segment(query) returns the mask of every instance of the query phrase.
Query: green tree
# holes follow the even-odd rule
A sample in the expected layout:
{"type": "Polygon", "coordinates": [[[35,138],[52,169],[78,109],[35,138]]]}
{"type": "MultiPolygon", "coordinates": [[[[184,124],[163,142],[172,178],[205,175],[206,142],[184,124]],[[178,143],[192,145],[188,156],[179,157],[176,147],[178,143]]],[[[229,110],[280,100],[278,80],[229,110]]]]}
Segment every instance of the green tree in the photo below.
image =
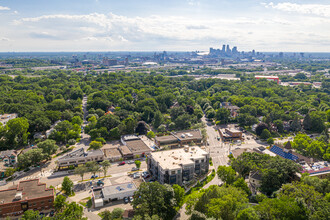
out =
{"type": "Polygon", "coordinates": [[[87,218],[84,218],[83,215],[83,207],[78,204],[75,202],[71,202],[70,204],[66,205],[65,209],[63,210],[64,211],[55,215],[55,219],[68,220],[73,220],[71,219],[80,220],[87,220],[87,218]]]}
{"type": "Polygon", "coordinates": [[[251,207],[244,209],[240,211],[239,212],[237,216],[237,220],[258,220],[260,219],[258,215],[255,210],[251,207]]]}
{"type": "Polygon", "coordinates": [[[150,139],[154,138],[155,137],[155,133],[152,131],[150,131],[147,133],[147,137],[150,139]]]}
{"type": "Polygon", "coordinates": [[[8,122],[6,125],[7,131],[5,135],[6,140],[8,145],[11,146],[17,147],[26,145],[29,133],[28,132],[29,124],[27,119],[25,118],[16,118],[8,121],[8,122]]]}
{"type": "Polygon", "coordinates": [[[103,172],[104,174],[104,178],[106,175],[108,170],[111,166],[110,162],[107,160],[105,160],[100,163],[100,164],[102,167],[103,172]]]}
{"type": "Polygon", "coordinates": [[[70,179],[70,178],[66,176],[67,177],[64,177],[62,184],[62,190],[63,190],[65,194],[69,196],[73,194],[73,183],[70,179]]]}
{"type": "Polygon", "coordinates": [[[92,150],[96,150],[102,148],[103,144],[100,142],[96,141],[92,141],[90,144],[89,148],[87,149],[92,150]]]}
{"type": "Polygon", "coordinates": [[[239,188],[245,192],[246,194],[250,196],[251,194],[251,192],[244,178],[238,178],[233,184],[234,187],[239,188]]]}
{"type": "Polygon", "coordinates": [[[261,139],[266,140],[271,137],[271,135],[268,129],[264,129],[261,134],[260,137],[261,139]]]}
{"type": "Polygon", "coordinates": [[[112,220],[113,219],[122,219],[122,218],[124,211],[122,208],[115,208],[111,213],[112,220]]]}
{"type": "Polygon", "coordinates": [[[154,116],[154,119],[153,124],[155,129],[157,129],[160,125],[164,123],[164,119],[163,114],[159,111],[157,111],[154,116]]]}
{"type": "Polygon", "coordinates": [[[301,129],[301,124],[299,119],[298,116],[295,116],[295,117],[291,124],[291,127],[294,132],[300,131],[301,129]]]}
{"type": "Polygon", "coordinates": [[[40,142],[37,144],[38,148],[42,149],[42,152],[49,157],[53,154],[56,153],[56,152],[58,148],[58,146],[57,146],[55,141],[50,139],[47,139],[47,140],[40,142]]]}
{"type": "Polygon", "coordinates": [[[140,169],[141,165],[141,161],[139,160],[135,160],[135,164],[138,169],[140,169]]]}
{"type": "Polygon", "coordinates": [[[88,171],[86,167],[84,166],[79,166],[75,168],[74,172],[75,174],[80,176],[82,178],[82,182],[83,180],[84,176],[88,171]]]}
{"type": "Polygon", "coordinates": [[[81,117],[77,116],[74,116],[71,121],[72,121],[72,125],[73,124],[81,125],[83,123],[83,119],[82,121],[81,117]]]}
{"type": "Polygon", "coordinates": [[[188,220],[207,220],[207,219],[206,215],[197,211],[193,211],[191,215],[188,220]]]}
{"type": "Polygon", "coordinates": [[[220,179],[227,184],[231,184],[235,181],[236,175],[235,169],[234,171],[231,167],[223,166],[219,166],[217,170],[217,174],[220,179]]]}
{"type": "Polygon", "coordinates": [[[35,211],[30,209],[30,210],[25,211],[21,218],[23,220],[36,220],[40,219],[39,212],[40,211],[35,211]]]}
{"type": "Polygon", "coordinates": [[[267,143],[270,145],[274,144],[274,139],[271,137],[267,139],[267,143]]]}
{"type": "Polygon", "coordinates": [[[174,197],[176,202],[176,206],[179,207],[181,207],[183,205],[184,195],[185,197],[185,192],[184,188],[183,188],[180,186],[176,184],[175,184],[171,187],[173,187],[174,193],[174,197]]]}
{"type": "Polygon", "coordinates": [[[312,122],[312,120],[309,113],[307,113],[304,118],[303,122],[303,126],[305,130],[311,130],[312,126],[311,128],[312,124],[311,126],[312,122]]]}
{"type": "Polygon", "coordinates": [[[6,167],[4,174],[6,177],[10,177],[11,176],[15,173],[15,169],[10,167],[8,167],[7,169],[6,167]]]}
{"type": "Polygon", "coordinates": [[[216,111],[216,115],[215,116],[216,120],[221,121],[221,122],[226,124],[226,122],[227,124],[230,116],[230,110],[225,108],[221,108],[216,111]]]}
{"type": "Polygon", "coordinates": [[[102,220],[112,220],[112,216],[110,211],[108,210],[106,210],[101,213],[102,217],[102,220]]]}
{"type": "Polygon", "coordinates": [[[61,212],[67,204],[66,203],[66,197],[62,195],[58,195],[58,197],[57,195],[54,201],[54,207],[57,212],[61,212]]]}
{"type": "Polygon", "coordinates": [[[85,164],[89,172],[90,172],[95,176],[97,172],[101,171],[100,170],[100,167],[97,162],[93,161],[89,161],[91,162],[88,162],[85,164]]]}
{"type": "Polygon", "coordinates": [[[176,212],[174,208],[175,205],[174,200],[174,191],[172,187],[168,185],[162,185],[156,181],[152,183],[141,183],[140,187],[134,194],[134,198],[132,205],[136,215],[144,216],[146,214],[150,216],[157,215],[162,219],[172,219],[176,212]]]}

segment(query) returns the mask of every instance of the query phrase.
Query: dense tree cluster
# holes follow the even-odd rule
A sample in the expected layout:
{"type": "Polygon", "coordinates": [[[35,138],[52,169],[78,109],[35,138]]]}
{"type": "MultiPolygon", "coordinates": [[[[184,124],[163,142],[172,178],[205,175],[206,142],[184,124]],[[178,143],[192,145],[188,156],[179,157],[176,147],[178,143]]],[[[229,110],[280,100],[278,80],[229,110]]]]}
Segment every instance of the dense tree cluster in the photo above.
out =
{"type": "Polygon", "coordinates": [[[290,160],[285,159],[278,157],[272,157],[266,154],[251,153],[245,152],[236,158],[231,157],[231,167],[237,172],[240,177],[246,177],[252,171],[258,171],[262,176],[260,189],[264,194],[270,195],[277,190],[283,185],[281,184],[289,183],[296,179],[296,173],[300,172],[300,166],[294,162],[290,160]]]}

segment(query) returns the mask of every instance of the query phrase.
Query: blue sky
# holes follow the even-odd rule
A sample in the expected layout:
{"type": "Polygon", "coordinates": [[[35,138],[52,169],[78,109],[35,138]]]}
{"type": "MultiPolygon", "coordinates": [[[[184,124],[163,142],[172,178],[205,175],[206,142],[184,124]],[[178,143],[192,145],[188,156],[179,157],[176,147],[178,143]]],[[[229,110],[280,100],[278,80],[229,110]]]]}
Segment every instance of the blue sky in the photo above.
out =
{"type": "Polygon", "coordinates": [[[223,44],[229,44],[245,51],[255,49],[259,51],[330,52],[330,2],[326,0],[315,0],[311,1],[301,0],[258,0],[168,0],[164,1],[150,0],[58,0],[54,1],[46,0],[0,0],[0,52],[15,51],[156,51],[166,50],[177,51],[191,51],[195,50],[206,51],[210,47],[219,48],[223,44]]]}

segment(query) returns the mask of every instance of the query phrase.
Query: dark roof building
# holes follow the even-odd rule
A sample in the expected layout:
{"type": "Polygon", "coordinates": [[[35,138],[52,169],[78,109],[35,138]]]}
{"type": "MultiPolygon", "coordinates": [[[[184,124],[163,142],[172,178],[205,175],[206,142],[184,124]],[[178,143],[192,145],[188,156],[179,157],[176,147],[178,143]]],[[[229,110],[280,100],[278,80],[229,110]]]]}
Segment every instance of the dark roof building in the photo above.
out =
{"type": "Polygon", "coordinates": [[[202,144],[202,140],[203,138],[201,133],[199,129],[195,129],[197,130],[188,130],[175,132],[171,132],[171,134],[169,135],[161,136],[157,136],[155,139],[156,144],[158,147],[166,145],[174,147],[184,147],[182,146],[192,143],[190,142],[194,142],[195,145],[200,145],[202,144]]]}
{"type": "Polygon", "coordinates": [[[40,211],[45,210],[50,210],[53,208],[54,196],[54,190],[46,187],[46,184],[42,183],[39,183],[39,179],[35,179],[33,180],[21,181],[16,187],[5,190],[0,190],[0,217],[3,218],[7,216],[17,216],[21,215],[25,211],[31,209],[40,211]]]}

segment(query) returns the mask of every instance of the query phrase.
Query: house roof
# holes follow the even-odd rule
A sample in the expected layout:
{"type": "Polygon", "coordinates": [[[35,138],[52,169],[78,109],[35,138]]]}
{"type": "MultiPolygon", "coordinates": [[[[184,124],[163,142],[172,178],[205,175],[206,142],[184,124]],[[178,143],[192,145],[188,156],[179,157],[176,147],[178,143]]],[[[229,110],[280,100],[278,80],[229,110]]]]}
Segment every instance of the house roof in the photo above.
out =
{"type": "Polygon", "coordinates": [[[0,154],[0,158],[8,157],[12,155],[16,155],[15,156],[17,155],[15,150],[8,150],[4,151],[1,151],[0,154]]]}
{"type": "Polygon", "coordinates": [[[292,142],[288,141],[285,146],[284,148],[290,150],[292,149],[291,143],[292,142]]]}
{"type": "Polygon", "coordinates": [[[259,171],[258,170],[256,171],[252,171],[250,174],[250,178],[256,179],[257,180],[261,180],[262,177],[259,171]]]}

